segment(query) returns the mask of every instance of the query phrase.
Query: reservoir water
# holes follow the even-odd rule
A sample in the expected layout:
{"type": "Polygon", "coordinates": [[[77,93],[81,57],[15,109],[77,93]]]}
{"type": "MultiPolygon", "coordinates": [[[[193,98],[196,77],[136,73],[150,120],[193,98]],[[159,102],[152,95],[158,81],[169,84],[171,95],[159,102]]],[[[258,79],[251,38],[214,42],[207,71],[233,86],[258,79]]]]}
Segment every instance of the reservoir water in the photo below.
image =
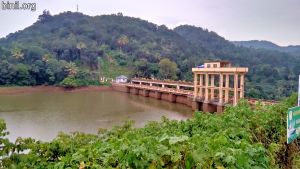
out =
{"type": "Polygon", "coordinates": [[[159,121],[163,115],[169,119],[182,120],[192,117],[192,109],[180,104],[176,104],[150,98],[120,92],[110,91],[89,91],[67,92],[42,92],[24,93],[20,94],[0,95],[0,118],[4,119],[7,125],[7,128],[10,133],[8,138],[13,141],[18,137],[30,137],[45,141],[49,141],[54,138],[61,131],[67,133],[77,131],[89,133],[97,133],[99,128],[110,128],[116,125],[121,125],[127,120],[135,120],[135,127],[143,127],[147,121],[159,121]]]}

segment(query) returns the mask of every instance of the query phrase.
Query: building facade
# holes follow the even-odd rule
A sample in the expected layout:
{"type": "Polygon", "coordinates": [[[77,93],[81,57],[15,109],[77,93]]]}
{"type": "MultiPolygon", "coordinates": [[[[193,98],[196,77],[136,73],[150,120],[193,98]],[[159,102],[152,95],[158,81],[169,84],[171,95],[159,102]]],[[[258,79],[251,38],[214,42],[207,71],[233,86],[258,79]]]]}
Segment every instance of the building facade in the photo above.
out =
{"type": "Polygon", "coordinates": [[[127,83],[128,79],[126,76],[122,75],[121,75],[117,77],[116,78],[116,83],[127,83]]]}
{"type": "Polygon", "coordinates": [[[194,92],[193,96],[194,104],[193,108],[196,109],[210,112],[214,112],[212,106],[217,107],[217,112],[223,112],[224,106],[226,104],[231,104],[236,105],[241,98],[244,98],[244,91],[245,75],[248,71],[248,68],[244,67],[232,67],[231,63],[227,61],[214,61],[210,62],[208,61],[204,63],[204,67],[200,68],[193,68],[192,70],[194,74],[194,92]]]}

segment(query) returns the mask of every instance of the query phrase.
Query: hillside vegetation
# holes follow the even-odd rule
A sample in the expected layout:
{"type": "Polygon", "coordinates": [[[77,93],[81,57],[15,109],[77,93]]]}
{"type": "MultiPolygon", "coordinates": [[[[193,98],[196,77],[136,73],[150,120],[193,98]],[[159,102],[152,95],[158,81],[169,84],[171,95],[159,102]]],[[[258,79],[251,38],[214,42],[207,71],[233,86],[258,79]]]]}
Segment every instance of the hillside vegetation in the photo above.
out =
{"type": "Polygon", "coordinates": [[[294,106],[296,99],[296,95],[293,96],[277,105],[271,106],[256,105],[256,109],[252,109],[245,101],[240,102],[238,106],[234,107],[227,107],[223,115],[203,113],[202,112],[196,113],[194,117],[185,121],[170,120],[163,118],[161,122],[149,122],[144,128],[132,128],[130,122],[120,127],[116,127],[111,130],[100,129],[98,134],[85,134],[76,132],[72,134],[61,134],[50,142],[43,142],[35,140],[31,138],[18,138],[15,143],[9,142],[5,137],[7,133],[4,121],[0,120],[0,153],[1,157],[0,168],[138,168],[188,168],[200,168],[204,169],[213,168],[221,169],[226,168],[241,168],[245,169],[262,168],[295,168],[300,167],[299,160],[298,140],[287,146],[286,141],[286,113],[288,108],[294,106]]]}
{"type": "Polygon", "coordinates": [[[183,80],[192,80],[192,67],[202,64],[204,60],[226,59],[231,61],[238,66],[249,66],[249,73],[246,79],[246,95],[250,97],[270,99],[278,99],[290,95],[297,87],[297,76],[300,72],[297,67],[300,63],[299,57],[282,52],[238,47],[213,32],[197,27],[185,25],[176,28],[172,30],[163,25],[157,25],[141,19],[124,16],[120,13],[116,15],[105,15],[92,17],[79,13],[67,12],[52,16],[48,11],[44,11],[37,22],[23,30],[9,35],[5,38],[0,39],[0,85],[36,85],[47,84],[51,85],[78,86],[83,84],[79,77],[85,77],[90,82],[83,85],[96,84],[99,76],[105,76],[110,79],[122,74],[130,76],[165,78],[183,80]],[[163,72],[164,68],[169,69],[170,73],[166,76],[163,72]]]}
{"type": "Polygon", "coordinates": [[[292,46],[294,45],[286,46],[280,46],[268,41],[261,41],[255,40],[251,40],[249,41],[234,41],[233,43],[238,46],[248,47],[249,48],[261,49],[265,49],[269,50],[285,52],[298,56],[300,56],[300,45],[298,45],[292,46]]]}

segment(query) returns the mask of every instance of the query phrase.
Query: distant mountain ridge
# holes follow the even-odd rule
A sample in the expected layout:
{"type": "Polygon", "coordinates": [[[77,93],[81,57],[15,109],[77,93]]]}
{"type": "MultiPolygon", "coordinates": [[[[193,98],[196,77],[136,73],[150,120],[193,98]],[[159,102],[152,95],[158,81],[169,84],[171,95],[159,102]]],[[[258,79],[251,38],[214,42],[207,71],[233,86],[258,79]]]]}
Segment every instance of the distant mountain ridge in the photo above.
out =
{"type": "Polygon", "coordinates": [[[251,48],[260,49],[264,49],[277,51],[284,52],[300,56],[300,45],[294,45],[284,46],[280,46],[272,42],[263,40],[262,41],[258,40],[252,40],[248,41],[233,41],[231,42],[237,46],[241,46],[251,48]]]}

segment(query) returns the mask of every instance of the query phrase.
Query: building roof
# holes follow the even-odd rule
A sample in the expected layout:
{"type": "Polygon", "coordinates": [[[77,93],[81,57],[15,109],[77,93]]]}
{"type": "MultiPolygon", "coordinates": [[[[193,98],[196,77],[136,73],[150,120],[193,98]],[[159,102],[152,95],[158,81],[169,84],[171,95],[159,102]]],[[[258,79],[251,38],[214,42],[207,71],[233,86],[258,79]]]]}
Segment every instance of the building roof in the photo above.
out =
{"type": "Polygon", "coordinates": [[[121,75],[115,78],[119,79],[127,79],[127,77],[123,75],[121,75]]]}

